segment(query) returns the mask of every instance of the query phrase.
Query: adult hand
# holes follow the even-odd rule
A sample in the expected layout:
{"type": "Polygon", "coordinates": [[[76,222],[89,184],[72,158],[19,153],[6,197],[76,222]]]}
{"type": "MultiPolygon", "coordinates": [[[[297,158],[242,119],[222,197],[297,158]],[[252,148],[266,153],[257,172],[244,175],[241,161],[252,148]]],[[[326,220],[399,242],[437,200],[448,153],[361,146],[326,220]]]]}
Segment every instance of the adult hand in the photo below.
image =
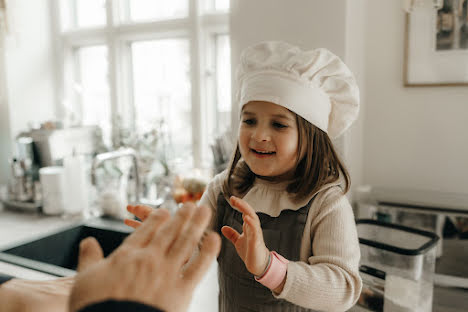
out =
{"type": "Polygon", "coordinates": [[[1,304],[0,311],[14,312],[17,311],[57,312],[62,312],[67,310],[67,304],[74,280],[73,276],[72,277],[41,281],[35,280],[12,279],[0,286],[0,300],[1,304]]]}
{"type": "Polygon", "coordinates": [[[269,251],[264,243],[263,234],[258,216],[250,205],[243,200],[234,196],[231,196],[230,201],[231,205],[236,208],[242,213],[243,221],[243,233],[241,234],[231,227],[227,226],[223,226],[221,229],[223,235],[233,243],[239,256],[240,256],[249,272],[257,276],[261,275],[265,270],[268,264],[269,255],[269,251]]]}
{"type": "MultiPolygon", "coordinates": [[[[190,302],[193,291],[206,272],[219,251],[221,242],[217,234],[211,233],[205,237],[199,254],[182,270],[184,265],[191,255],[194,248],[199,241],[210,219],[211,212],[209,208],[205,206],[196,207],[192,204],[186,204],[171,218],[167,210],[159,209],[152,212],[141,225],[108,258],[95,261],[90,261],[84,254],[80,252],[80,263],[87,262],[87,267],[76,276],[76,281],[70,299],[70,311],[76,311],[88,305],[110,299],[135,301],[147,304],[169,312],[186,310],[190,302]]],[[[97,242],[88,239],[87,250],[95,250],[99,249],[97,242]]]]}

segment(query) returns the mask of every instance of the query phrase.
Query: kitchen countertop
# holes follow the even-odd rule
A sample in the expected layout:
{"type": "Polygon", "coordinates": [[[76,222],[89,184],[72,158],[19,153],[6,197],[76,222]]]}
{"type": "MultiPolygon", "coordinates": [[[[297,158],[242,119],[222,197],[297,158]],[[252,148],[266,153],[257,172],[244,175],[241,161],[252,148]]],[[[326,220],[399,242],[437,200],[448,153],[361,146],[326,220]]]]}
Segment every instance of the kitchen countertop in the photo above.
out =
{"type": "MultiPolygon", "coordinates": [[[[26,213],[0,210],[0,249],[41,236],[54,232],[61,228],[65,228],[83,221],[81,218],[66,219],[59,216],[47,216],[37,213],[26,213]]],[[[214,262],[209,271],[194,293],[193,300],[188,312],[196,312],[200,311],[209,312],[214,312],[218,310],[217,305],[218,284],[217,283],[217,264],[214,262]]],[[[468,289],[434,287],[434,299],[433,312],[451,312],[468,310],[468,289]]],[[[7,263],[0,262],[0,272],[16,276],[20,278],[41,280],[52,279],[57,277],[46,274],[7,263]]],[[[119,221],[111,221],[115,223],[119,221]]]]}
{"type": "Polygon", "coordinates": [[[468,216],[468,194],[461,193],[445,192],[430,190],[426,190],[403,188],[379,187],[377,186],[366,189],[359,195],[369,202],[374,202],[385,203],[403,207],[421,208],[426,211],[439,212],[443,212],[448,215],[452,214],[457,215],[468,216]]]}
{"type": "Polygon", "coordinates": [[[0,248],[4,248],[6,246],[41,235],[45,235],[62,227],[68,226],[79,221],[81,219],[65,219],[59,216],[47,216],[37,213],[5,211],[0,211],[0,248]]]}

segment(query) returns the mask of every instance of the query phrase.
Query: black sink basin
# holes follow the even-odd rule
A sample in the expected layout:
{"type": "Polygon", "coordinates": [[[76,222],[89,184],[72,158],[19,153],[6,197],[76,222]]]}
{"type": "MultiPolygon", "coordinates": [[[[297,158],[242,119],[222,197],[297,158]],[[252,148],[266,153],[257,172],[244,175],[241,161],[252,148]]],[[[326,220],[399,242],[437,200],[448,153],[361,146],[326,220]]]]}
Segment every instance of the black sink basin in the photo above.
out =
{"type": "Polygon", "coordinates": [[[53,275],[58,276],[68,276],[74,274],[77,266],[79,248],[79,244],[82,239],[91,236],[97,239],[103,250],[105,256],[109,255],[112,251],[118,247],[129,233],[129,232],[115,230],[107,228],[100,228],[82,224],[59,231],[50,235],[0,251],[0,260],[53,275]]]}

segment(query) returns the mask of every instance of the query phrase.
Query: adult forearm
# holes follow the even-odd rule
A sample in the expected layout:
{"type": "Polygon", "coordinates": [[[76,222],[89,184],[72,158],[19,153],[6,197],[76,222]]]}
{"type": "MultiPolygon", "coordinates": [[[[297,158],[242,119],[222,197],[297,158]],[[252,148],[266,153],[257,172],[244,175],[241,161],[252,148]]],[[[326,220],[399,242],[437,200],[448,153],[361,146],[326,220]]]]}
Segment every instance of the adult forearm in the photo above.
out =
{"type": "Polygon", "coordinates": [[[73,281],[73,277],[61,278],[53,280],[42,281],[32,280],[27,280],[14,278],[0,285],[0,301],[2,304],[2,311],[6,311],[11,312],[15,311],[58,312],[66,311],[68,299],[73,281]]]}

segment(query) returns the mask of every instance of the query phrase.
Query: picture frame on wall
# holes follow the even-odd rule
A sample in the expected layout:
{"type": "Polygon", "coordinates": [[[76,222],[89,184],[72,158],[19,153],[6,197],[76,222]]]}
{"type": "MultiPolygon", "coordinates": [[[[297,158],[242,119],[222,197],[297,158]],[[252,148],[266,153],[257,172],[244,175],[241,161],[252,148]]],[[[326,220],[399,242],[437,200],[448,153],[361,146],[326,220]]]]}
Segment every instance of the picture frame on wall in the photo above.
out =
{"type": "Polygon", "coordinates": [[[468,0],[445,0],[442,8],[438,10],[424,9],[416,10],[406,14],[405,41],[404,80],[404,85],[408,87],[431,86],[468,86],[468,0]]]}

